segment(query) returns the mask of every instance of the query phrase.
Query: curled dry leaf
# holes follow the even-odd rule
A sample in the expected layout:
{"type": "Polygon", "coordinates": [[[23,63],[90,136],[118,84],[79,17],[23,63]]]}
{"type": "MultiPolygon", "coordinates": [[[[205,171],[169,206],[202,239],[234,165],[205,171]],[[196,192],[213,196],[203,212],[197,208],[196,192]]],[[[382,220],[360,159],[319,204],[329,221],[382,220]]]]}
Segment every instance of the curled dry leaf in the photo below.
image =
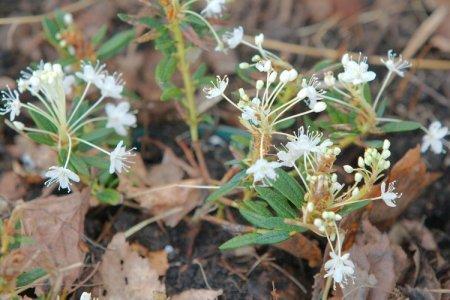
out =
{"type": "Polygon", "coordinates": [[[143,246],[137,243],[133,243],[131,246],[132,249],[137,252],[143,257],[147,257],[149,261],[151,266],[155,269],[159,276],[163,276],[167,273],[166,272],[169,267],[168,257],[167,256],[167,252],[163,250],[153,251],[149,251],[143,246]]]}
{"type": "Polygon", "coordinates": [[[148,173],[148,181],[151,186],[157,186],[175,182],[180,181],[183,177],[185,173],[181,167],[179,160],[171,150],[166,149],[164,152],[163,158],[160,164],[154,165],[151,167],[148,173]]]}
{"type": "MultiPolygon", "coordinates": [[[[424,190],[428,186],[440,177],[440,174],[427,172],[426,165],[420,154],[420,147],[418,146],[413,149],[409,150],[393,167],[388,176],[387,182],[391,182],[396,181],[397,192],[402,193],[402,197],[397,200],[397,207],[387,209],[385,204],[381,201],[377,201],[372,204],[369,217],[371,222],[385,228],[391,226],[398,217],[424,190]]],[[[380,196],[380,187],[378,184],[374,189],[373,196],[380,196]]]]}
{"type": "Polygon", "coordinates": [[[183,292],[170,298],[170,300],[194,300],[192,299],[199,300],[214,300],[218,297],[223,294],[223,290],[217,290],[197,289],[192,289],[183,292]]]}
{"type": "Polygon", "coordinates": [[[50,196],[36,199],[18,206],[13,210],[13,215],[21,219],[24,235],[30,236],[33,241],[30,245],[21,248],[27,256],[26,261],[29,268],[35,268],[39,267],[48,271],[51,275],[51,281],[54,283],[63,279],[63,283],[65,287],[69,287],[77,278],[81,269],[85,254],[78,246],[82,239],[84,228],[85,215],[88,208],[88,204],[89,190],[85,189],[82,193],[75,192],[69,195],[60,197],[54,196],[50,196]],[[61,272],[62,269],[67,271],[61,272]]]}
{"type": "Polygon", "coordinates": [[[127,242],[123,233],[118,233],[113,238],[109,244],[105,253],[102,258],[102,262],[99,269],[98,278],[103,283],[103,290],[100,294],[100,299],[109,299],[113,300],[128,299],[138,300],[165,299],[165,285],[159,280],[159,276],[157,272],[146,258],[141,257],[138,253],[133,250],[127,242]]]}
{"type": "Polygon", "coordinates": [[[319,265],[322,260],[322,254],[320,249],[316,242],[311,240],[307,238],[303,235],[299,233],[297,233],[288,240],[278,244],[275,244],[274,246],[287,252],[299,258],[308,260],[309,267],[315,267],[319,265]]]}

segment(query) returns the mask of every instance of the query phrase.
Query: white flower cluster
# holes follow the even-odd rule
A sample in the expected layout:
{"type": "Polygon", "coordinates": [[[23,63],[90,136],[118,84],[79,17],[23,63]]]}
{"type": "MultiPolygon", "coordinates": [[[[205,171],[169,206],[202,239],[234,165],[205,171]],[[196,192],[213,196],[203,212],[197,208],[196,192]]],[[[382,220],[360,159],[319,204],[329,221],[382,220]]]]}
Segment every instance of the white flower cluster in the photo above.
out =
{"type": "Polygon", "coordinates": [[[434,153],[439,154],[445,151],[444,148],[444,144],[448,142],[444,139],[448,134],[448,127],[443,126],[439,121],[435,121],[430,124],[429,128],[426,130],[426,134],[423,136],[421,150],[422,152],[426,152],[430,148],[434,153]]]}
{"type": "Polygon", "coordinates": [[[109,152],[94,144],[78,136],[77,132],[86,125],[92,123],[100,121],[106,121],[106,127],[114,129],[117,134],[125,136],[129,127],[136,126],[136,116],[130,112],[130,104],[124,101],[117,104],[109,103],[105,106],[106,117],[89,118],[90,114],[107,98],[121,99],[124,87],[120,74],[115,73],[111,75],[105,70],[105,65],[82,63],[81,71],[74,75],[65,73],[61,65],[41,62],[36,69],[29,68],[22,72],[22,76],[18,81],[18,90],[8,89],[2,92],[3,107],[0,111],[2,115],[9,114],[9,121],[8,125],[20,131],[44,134],[53,139],[58,151],[65,149],[68,151],[64,166],[53,166],[44,174],[48,178],[46,185],[58,183],[60,188],[70,190],[71,182],[80,182],[80,177],[68,168],[72,149],[74,142],[83,143],[108,155],[110,159],[110,173],[119,173],[127,169],[127,158],[133,155],[130,149],[128,152],[121,141],[113,152],[109,152]],[[27,127],[22,123],[15,120],[20,114],[22,108],[39,115],[58,131],[54,132],[40,128],[27,127]],[[71,108],[66,100],[66,94],[72,94],[72,86],[75,82],[75,76],[86,83],[84,91],[75,106],[71,108]],[[92,85],[96,86],[100,92],[100,98],[96,101],[84,112],[77,114],[92,85]],[[25,103],[20,101],[20,93],[28,91],[41,103],[40,107],[31,102],[25,103]]]}

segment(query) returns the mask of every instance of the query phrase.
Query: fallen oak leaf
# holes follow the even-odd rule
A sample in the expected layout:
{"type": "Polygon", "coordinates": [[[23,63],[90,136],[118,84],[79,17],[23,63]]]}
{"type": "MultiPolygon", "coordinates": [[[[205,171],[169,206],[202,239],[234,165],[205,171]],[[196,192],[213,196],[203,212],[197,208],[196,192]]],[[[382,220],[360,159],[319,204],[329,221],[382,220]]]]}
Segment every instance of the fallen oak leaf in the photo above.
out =
{"type": "Polygon", "coordinates": [[[124,233],[117,233],[112,239],[108,246],[101,263],[97,279],[103,284],[103,289],[99,294],[101,299],[119,300],[123,299],[144,300],[149,300],[166,299],[165,294],[165,286],[159,279],[159,275],[146,258],[140,257],[138,253],[132,250],[131,246],[127,243],[124,233]]]}
{"type": "Polygon", "coordinates": [[[13,214],[14,218],[19,218],[22,223],[22,228],[24,235],[30,236],[34,243],[23,247],[24,253],[27,253],[29,262],[28,263],[28,268],[41,268],[51,274],[50,278],[53,283],[58,282],[62,279],[63,286],[69,288],[77,278],[81,270],[85,254],[78,246],[82,239],[84,231],[84,223],[85,215],[89,206],[88,204],[89,190],[85,189],[82,193],[76,192],[69,195],[60,197],[56,196],[50,196],[36,199],[18,206],[14,209],[13,214]],[[71,269],[63,273],[57,272],[62,269],[71,269]],[[79,264],[81,266],[74,268],[70,267],[79,264]]]}

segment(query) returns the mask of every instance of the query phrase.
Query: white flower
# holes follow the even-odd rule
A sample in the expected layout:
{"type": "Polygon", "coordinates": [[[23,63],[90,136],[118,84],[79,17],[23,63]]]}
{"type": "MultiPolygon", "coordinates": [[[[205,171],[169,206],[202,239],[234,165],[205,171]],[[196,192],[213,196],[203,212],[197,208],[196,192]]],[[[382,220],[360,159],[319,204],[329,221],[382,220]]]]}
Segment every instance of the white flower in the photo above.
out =
{"type": "Polygon", "coordinates": [[[127,102],[120,102],[117,106],[110,103],[106,104],[105,109],[108,118],[107,121],[106,128],[114,128],[117,134],[124,136],[127,134],[127,127],[132,127],[136,125],[136,116],[129,112],[130,108],[130,104],[127,102]]]}
{"type": "Polygon", "coordinates": [[[243,27],[241,26],[235,28],[231,31],[226,32],[223,36],[223,40],[231,50],[237,47],[242,41],[244,33],[243,27]]]}
{"type": "Polygon", "coordinates": [[[97,86],[101,91],[102,98],[103,97],[109,97],[113,98],[118,99],[122,98],[121,93],[122,95],[123,89],[123,81],[121,77],[121,74],[115,73],[113,75],[109,75],[105,77],[101,80],[97,86]]]}
{"type": "Polygon", "coordinates": [[[72,14],[68,13],[67,13],[63,16],[63,20],[66,25],[69,25],[73,23],[73,18],[72,14]]]}
{"type": "Polygon", "coordinates": [[[275,171],[275,169],[279,167],[281,165],[277,162],[269,162],[263,158],[259,158],[251,167],[247,169],[246,173],[248,174],[252,174],[254,178],[254,182],[256,182],[260,181],[264,179],[269,179],[273,180],[276,179],[277,175],[275,171]]]}
{"type": "Polygon", "coordinates": [[[93,299],[91,297],[91,293],[85,292],[83,292],[82,295],[81,295],[79,300],[89,300],[93,299]]]}
{"type": "Polygon", "coordinates": [[[60,188],[67,189],[69,193],[71,191],[70,186],[72,183],[69,181],[79,182],[80,180],[79,176],[75,173],[69,169],[62,167],[53,166],[48,169],[50,170],[45,173],[45,175],[48,179],[45,183],[46,186],[50,186],[54,183],[58,183],[59,184],[59,188],[57,189],[62,189],[60,188]]]}
{"type": "Polygon", "coordinates": [[[229,80],[227,76],[224,76],[221,80],[220,76],[217,76],[216,82],[215,84],[212,80],[211,83],[212,87],[206,87],[202,90],[206,95],[205,94],[206,98],[211,99],[221,96],[224,92],[227,87],[229,80]]]}
{"type": "Polygon", "coordinates": [[[386,188],[386,183],[383,181],[381,184],[381,194],[380,198],[384,201],[387,206],[392,207],[396,207],[396,205],[395,200],[401,197],[401,194],[395,193],[395,181],[390,183],[389,184],[387,191],[386,188]]]}
{"type": "Polygon", "coordinates": [[[270,60],[259,60],[255,65],[256,68],[261,72],[268,72],[272,69],[271,62],[270,60]]]}
{"type": "Polygon", "coordinates": [[[87,83],[91,82],[92,83],[98,87],[99,87],[101,83],[105,77],[105,73],[104,70],[106,66],[105,64],[99,65],[101,64],[97,61],[96,65],[94,66],[90,63],[88,63],[82,62],[82,72],[76,72],[75,75],[87,83]]]}
{"type": "Polygon", "coordinates": [[[277,156],[282,165],[288,167],[292,167],[296,164],[295,163],[300,156],[294,151],[289,151],[281,150],[277,152],[277,156]]]}
{"type": "Polygon", "coordinates": [[[326,93],[322,90],[318,89],[319,83],[316,77],[312,76],[308,83],[305,78],[302,81],[302,89],[298,92],[297,96],[299,99],[303,99],[308,98],[308,103],[307,101],[308,106],[310,109],[314,109],[319,100],[323,99],[323,94],[326,93]]]}
{"type": "Polygon", "coordinates": [[[333,72],[329,71],[330,72],[326,72],[324,78],[324,82],[326,86],[331,87],[335,85],[336,81],[335,76],[334,78],[333,72]]]}
{"type": "Polygon", "coordinates": [[[125,146],[123,146],[123,141],[120,141],[117,145],[115,149],[110,153],[110,164],[109,173],[115,173],[113,172],[121,173],[123,169],[124,171],[128,171],[129,167],[126,163],[129,163],[128,158],[135,155],[132,151],[135,149],[133,148],[127,151],[125,146]]]}
{"type": "Polygon", "coordinates": [[[67,75],[69,76],[65,76],[63,80],[63,85],[64,91],[66,95],[70,95],[72,92],[73,88],[72,88],[75,82],[75,77],[72,75],[67,75]]]}
{"type": "Polygon", "coordinates": [[[394,72],[400,76],[401,77],[405,76],[404,75],[404,71],[403,70],[408,68],[411,67],[411,63],[407,60],[403,60],[402,55],[398,55],[398,59],[396,62],[397,55],[392,49],[388,51],[388,58],[387,60],[381,59],[381,60],[388,69],[390,72],[394,72]]]}
{"type": "Polygon", "coordinates": [[[353,277],[355,265],[353,263],[349,258],[349,252],[341,256],[332,251],[330,253],[330,259],[324,264],[324,268],[327,273],[324,277],[332,277],[334,281],[342,286],[347,283],[347,279],[353,277]]]}
{"type": "Polygon", "coordinates": [[[225,7],[225,0],[207,0],[207,4],[205,8],[201,11],[201,14],[209,18],[214,17],[221,17],[223,11],[225,7]]]}
{"type": "Polygon", "coordinates": [[[358,62],[352,60],[349,54],[344,54],[341,61],[344,69],[343,73],[338,74],[338,79],[343,82],[348,83],[352,83],[350,84],[356,85],[371,81],[375,79],[376,75],[373,71],[368,71],[367,57],[360,58],[358,62]]]}
{"type": "Polygon", "coordinates": [[[11,122],[14,121],[15,117],[19,116],[20,112],[21,104],[18,91],[14,90],[11,90],[7,85],[7,90],[5,90],[1,92],[2,96],[2,101],[6,103],[4,103],[4,108],[0,108],[0,114],[3,115],[10,114],[9,118],[11,122]]]}
{"type": "Polygon", "coordinates": [[[427,151],[430,146],[431,146],[431,148],[434,153],[439,154],[443,152],[443,141],[444,137],[448,134],[448,128],[442,125],[439,121],[434,121],[429,127],[425,135],[423,136],[421,150],[423,152],[427,151]]]}

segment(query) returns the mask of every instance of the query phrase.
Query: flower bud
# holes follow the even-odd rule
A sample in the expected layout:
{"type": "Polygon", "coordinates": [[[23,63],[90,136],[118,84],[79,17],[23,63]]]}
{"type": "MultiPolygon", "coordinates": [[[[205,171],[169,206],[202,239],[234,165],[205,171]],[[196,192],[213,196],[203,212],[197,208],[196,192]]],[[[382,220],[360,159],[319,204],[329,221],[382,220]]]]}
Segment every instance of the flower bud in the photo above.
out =
{"type": "Polygon", "coordinates": [[[314,226],[319,227],[323,225],[323,221],[321,219],[317,218],[313,221],[314,226]]]}
{"type": "Polygon", "coordinates": [[[328,72],[325,74],[324,81],[325,85],[329,87],[331,87],[335,85],[336,80],[332,72],[328,72]]]}
{"type": "Polygon", "coordinates": [[[282,71],[279,78],[280,80],[280,82],[285,83],[289,82],[289,71],[287,70],[283,70],[285,71],[282,71]]]}
{"type": "Polygon", "coordinates": [[[255,36],[255,45],[259,47],[261,47],[264,40],[264,35],[265,34],[261,33],[255,36]]]}
{"type": "Polygon", "coordinates": [[[264,86],[264,82],[261,80],[257,80],[256,85],[256,89],[259,90],[263,88],[264,86]]]}
{"type": "Polygon", "coordinates": [[[342,216],[338,214],[335,214],[335,218],[334,216],[335,221],[339,221],[342,220],[342,216]]]}
{"type": "Polygon", "coordinates": [[[391,153],[389,150],[385,149],[382,151],[381,157],[384,159],[388,159],[386,158],[390,157],[391,153]]]}
{"type": "Polygon", "coordinates": [[[385,139],[383,143],[383,149],[385,150],[389,149],[390,145],[390,141],[386,139],[385,139]]]}
{"type": "Polygon", "coordinates": [[[351,173],[354,171],[353,167],[352,167],[349,165],[344,165],[343,167],[345,172],[350,174],[351,173]]]}
{"type": "Polygon", "coordinates": [[[310,202],[309,201],[306,207],[306,209],[308,212],[312,212],[314,209],[314,203],[310,202]]]}
{"type": "Polygon", "coordinates": [[[16,121],[14,121],[13,124],[17,130],[18,129],[20,131],[22,131],[25,127],[25,126],[22,122],[16,121]]]}
{"type": "Polygon", "coordinates": [[[337,174],[335,173],[334,172],[331,176],[331,180],[332,182],[336,182],[337,180],[337,174]]]}
{"type": "Polygon", "coordinates": [[[364,168],[365,162],[364,164],[364,159],[361,157],[359,157],[358,160],[358,165],[360,168],[364,168]]]}
{"type": "Polygon", "coordinates": [[[354,177],[355,182],[359,183],[362,179],[363,177],[361,173],[357,172],[354,177]]]}
{"type": "Polygon", "coordinates": [[[383,169],[388,169],[390,166],[390,161],[385,161],[383,165],[383,169]]]}
{"type": "Polygon", "coordinates": [[[314,105],[313,110],[313,111],[317,113],[321,112],[325,110],[327,106],[325,102],[318,102],[314,105]]]}
{"type": "Polygon", "coordinates": [[[239,68],[242,69],[246,69],[250,67],[250,66],[251,65],[246,62],[242,62],[239,64],[239,68]]]}
{"type": "Polygon", "coordinates": [[[270,84],[274,82],[276,80],[277,76],[278,73],[275,71],[274,71],[270,73],[267,80],[267,83],[270,84]]]}
{"type": "Polygon", "coordinates": [[[356,187],[355,188],[352,192],[352,196],[354,197],[358,195],[359,193],[359,189],[360,188],[356,187]]]}
{"type": "Polygon", "coordinates": [[[341,149],[338,147],[334,147],[333,152],[333,154],[337,156],[338,155],[341,153],[341,149]]]}

